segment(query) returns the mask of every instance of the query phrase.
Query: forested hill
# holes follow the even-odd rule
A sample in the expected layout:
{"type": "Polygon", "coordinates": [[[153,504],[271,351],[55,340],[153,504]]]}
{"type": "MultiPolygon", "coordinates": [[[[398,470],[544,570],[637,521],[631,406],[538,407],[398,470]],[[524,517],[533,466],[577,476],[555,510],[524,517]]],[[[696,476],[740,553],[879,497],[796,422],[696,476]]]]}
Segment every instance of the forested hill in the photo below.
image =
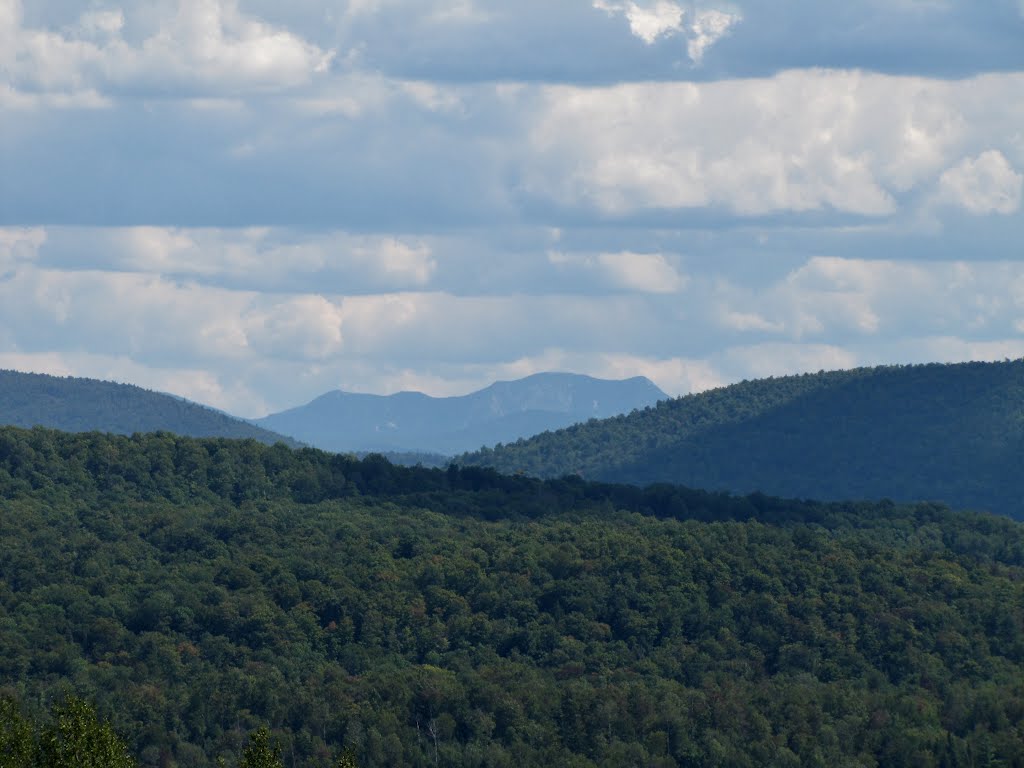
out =
{"type": "Polygon", "coordinates": [[[750,381],[665,402],[630,415],[582,424],[458,458],[457,462],[550,477],[576,472],[587,478],[630,483],[672,482],[701,488],[825,499],[857,498],[907,500],[937,500],[959,508],[976,508],[1024,518],[1024,360],[1008,362],[866,368],[750,381]]]}
{"type": "Polygon", "coordinates": [[[0,370],[0,425],[27,427],[39,426],[73,432],[99,431],[120,434],[161,431],[196,437],[250,438],[269,444],[281,441],[297,446],[294,440],[194,402],[130,385],[90,379],[0,370]]]}
{"type": "Polygon", "coordinates": [[[258,425],[292,436],[312,446],[337,452],[361,451],[434,453],[446,456],[487,445],[518,439],[592,418],[603,418],[649,406],[668,396],[643,376],[614,382],[570,373],[539,373],[519,380],[498,382],[468,395],[436,398],[417,392],[403,392],[386,396],[335,391],[324,394],[308,404],[257,420],[258,425]]]}
{"type": "Polygon", "coordinates": [[[69,692],[94,703],[142,766],[237,767],[248,734],[269,725],[289,768],[325,768],[347,749],[361,768],[707,766],[1020,766],[1024,724],[1024,525],[992,516],[954,513],[932,505],[794,502],[760,496],[732,497],[666,486],[647,488],[503,476],[483,468],[429,470],[250,441],[196,440],[163,433],[128,437],[0,428],[0,755],[28,738],[5,698],[14,698],[32,720],[69,692]]]}

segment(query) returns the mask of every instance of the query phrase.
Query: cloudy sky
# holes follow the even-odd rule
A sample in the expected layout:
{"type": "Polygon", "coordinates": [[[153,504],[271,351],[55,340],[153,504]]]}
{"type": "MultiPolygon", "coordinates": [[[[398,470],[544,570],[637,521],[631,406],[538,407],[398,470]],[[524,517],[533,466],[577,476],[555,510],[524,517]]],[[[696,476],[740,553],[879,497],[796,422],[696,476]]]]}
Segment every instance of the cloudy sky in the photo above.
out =
{"type": "Polygon", "coordinates": [[[384,393],[407,389],[450,395],[541,370],[568,370],[613,378],[645,374],[673,396],[745,378],[867,364],[1022,357],[1024,349],[1024,0],[708,0],[0,0],[0,367],[121,380],[179,394],[249,417],[292,406],[333,388],[384,393]]]}

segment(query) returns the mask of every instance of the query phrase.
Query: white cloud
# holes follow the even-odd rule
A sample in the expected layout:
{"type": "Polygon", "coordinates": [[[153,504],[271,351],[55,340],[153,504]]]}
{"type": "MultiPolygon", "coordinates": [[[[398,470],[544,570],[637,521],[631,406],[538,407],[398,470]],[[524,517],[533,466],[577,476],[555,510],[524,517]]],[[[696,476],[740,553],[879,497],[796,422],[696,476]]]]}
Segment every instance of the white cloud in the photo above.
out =
{"type": "Polygon", "coordinates": [[[669,294],[678,292],[686,287],[687,279],[662,254],[625,252],[592,254],[570,253],[551,251],[548,255],[549,262],[558,267],[571,267],[600,274],[613,289],[655,294],[669,294]]]}
{"type": "Polygon", "coordinates": [[[686,24],[687,12],[680,4],[666,0],[656,0],[642,4],[635,2],[611,2],[607,0],[593,0],[592,5],[596,9],[605,11],[609,16],[622,15],[628,21],[631,33],[649,46],[661,39],[681,35],[687,37],[687,52],[692,64],[699,65],[708,50],[742,20],[740,13],[730,13],[717,9],[699,9],[690,14],[693,20],[686,24]]]}
{"type": "Polygon", "coordinates": [[[638,291],[650,293],[676,293],[685,287],[687,280],[660,254],[647,254],[625,252],[612,254],[607,253],[598,255],[598,264],[620,285],[638,291]]]}
{"type": "Polygon", "coordinates": [[[839,346],[825,344],[764,343],[756,345],[730,347],[723,353],[721,363],[729,368],[736,378],[762,378],[787,375],[799,372],[815,372],[821,370],[835,370],[856,367],[860,362],[854,353],[839,346]]]}
{"type": "Polygon", "coordinates": [[[400,84],[401,89],[407,94],[418,104],[425,109],[436,112],[461,112],[463,108],[462,100],[454,89],[423,81],[406,81],[400,84]]]}
{"type": "Polygon", "coordinates": [[[759,332],[780,333],[786,328],[783,323],[770,321],[759,314],[751,312],[745,312],[732,309],[723,309],[720,313],[720,321],[725,328],[740,332],[759,332]]]}
{"type": "Polygon", "coordinates": [[[241,13],[235,0],[181,0],[177,15],[162,26],[159,33],[145,42],[142,47],[144,57],[160,63],[161,77],[175,70],[188,79],[234,86],[285,87],[307,82],[314,73],[326,71],[334,55],[333,51],[325,51],[286,30],[276,28],[241,13]]]}
{"type": "Polygon", "coordinates": [[[943,173],[939,181],[940,199],[960,206],[975,215],[1000,214],[1012,214],[1019,210],[1024,189],[1024,175],[1015,171],[1001,152],[990,149],[975,158],[964,158],[959,164],[943,173]]]}
{"type": "Polygon", "coordinates": [[[670,209],[723,209],[740,216],[767,216],[787,212],[827,212],[882,219],[912,213],[919,194],[934,188],[944,170],[946,194],[968,201],[978,213],[1007,211],[1020,204],[1020,175],[1009,163],[1013,157],[1024,163],[1024,146],[1019,135],[1024,109],[1014,95],[1024,87],[1024,74],[989,75],[958,83],[846,71],[792,70],[767,79],[721,81],[702,84],[672,82],[632,83],[586,88],[571,86],[547,87],[530,133],[524,188],[538,198],[608,216],[631,216],[670,209]],[[978,155],[947,171],[960,157],[978,155]]]}
{"type": "Polygon", "coordinates": [[[645,376],[670,396],[677,396],[704,391],[722,386],[729,382],[711,361],[680,357],[652,358],[623,354],[611,354],[598,357],[588,371],[592,375],[604,378],[626,378],[638,375],[645,376]]]}
{"type": "Polygon", "coordinates": [[[123,249],[126,263],[146,271],[172,273],[182,270],[204,273],[215,267],[218,254],[209,254],[204,258],[198,251],[198,244],[185,230],[147,226],[126,228],[112,233],[114,238],[123,249]]]}
{"type": "Polygon", "coordinates": [[[684,9],[676,3],[665,0],[656,0],[652,3],[641,5],[635,2],[620,3],[603,0],[593,0],[593,8],[604,11],[610,15],[623,15],[628,21],[631,33],[649,46],[662,37],[669,37],[683,30],[684,9]]]}
{"type": "Polygon", "coordinates": [[[344,338],[342,333],[343,317],[342,307],[322,296],[316,295],[303,295],[276,302],[269,309],[255,314],[247,333],[247,342],[260,352],[277,358],[290,359],[321,360],[337,354],[342,350],[344,338]]]}
{"type": "Polygon", "coordinates": [[[178,283],[151,275],[86,270],[69,272],[46,269],[26,268],[0,284],[0,316],[4,323],[13,323],[14,343],[27,351],[88,349],[98,354],[126,356],[152,364],[177,365],[186,359],[195,365],[199,360],[228,362],[245,355],[245,316],[255,297],[251,294],[178,283]]]}
{"type": "Polygon", "coordinates": [[[1024,272],[1014,264],[998,262],[981,263],[909,261],[903,262],[815,256],[783,278],[754,290],[741,290],[723,281],[714,289],[715,313],[724,327],[739,332],[762,333],[795,341],[819,343],[824,339],[881,340],[886,338],[961,335],[1002,338],[1013,333],[1014,323],[1024,309],[1024,272]]]}
{"type": "Polygon", "coordinates": [[[68,260],[75,254],[111,268],[229,283],[236,287],[281,291],[311,289],[365,292],[369,289],[394,289],[422,287],[430,282],[438,268],[432,245],[424,238],[353,234],[345,232],[317,232],[261,227],[234,229],[141,226],[118,228],[51,228],[50,241],[55,260],[68,260]]]}
{"type": "Polygon", "coordinates": [[[401,282],[422,286],[428,284],[437,268],[437,262],[432,256],[431,248],[423,243],[411,244],[392,238],[385,238],[369,246],[357,246],[353,252],[371,269],[386,278],[394,278],[401,282]]]}
{"type": "MultiPolygon", "coordinates": [[[[700,83],[651,82],[589,87],[518,84],[459,86],[390,81],[380,77],[332,76],[285,99],[189,100],[187,112],[167,100],[127,113],[146,130],[166,117],[167,135],[152,139],[160,148],[148,162],[131,157],[133,130],[91,121],[95,131],[125,141],[126,152],[107,150],[118,173],[102,174],[109,165],[73,149],[78,131],[54,128],[42,135],[54,157],[48,193],[17,197],[0,189],[0,207],[31,211],[38,221],[54,210],[96,210],[70,197],[82,194],[80,179],[95,176],[104,184],[98,194],[134,220],[275,221],[284,225],[409,230],[418,226],[448,226],[469,220],[513,223],[523,215],[557,225],[565,207],[590,218],[629,218],[675,211],[753,217],[799,214],[813,222],[838,216],[898,220],[914,216],[925,192],[936,190],[942,171],[991,149],[1000,152],[1013,169],[1024,164],[1024,102],[1013,97],[1024,87],[1024,74],[993,75],[960,83],[841,71],[787,71],[771,78],[700,83]],[[145,166],[146,173],[161,171],[152,184],[141,184],[131,171],[145,166]]],[[[21,176],[37,169],[16,155],[10,161],[21,176]]],[[[26,142],[35,120],[21,120],[26,142]]],[[[621,250],[643,250],[625,243],[621,250]]]]}
{"type": "Polygon", "coordinates": [[[688,42],[688,54],[693,64],[700,64],[707,50],[722,38],[729,33],[730,29],[743,19],[739,14],[731,14],[718,10],[708,10],[697,13],[691,27],[691,36],[688,42]]]}
{"type": "MultiPolygon", "coordinates": [[[[60,30],[26,28],[19,0],[2,0],[0,7],[0,47],[7,55],[3,72],[8,79],[6,87],[18,93],[105,94],[113,90],[147,85],[163,91],[272,90],[304,84],[329,68],[335,52],[321,49],[287,30],[277,28],[241,12],[237,0],[178,0],[175,10],[161,17],[154,33],[136,45],[125,39],[126,15],[122,10],[86,10],[74,25],[60,30]]],[[[148,10],[151,14],[166,9],[162,5],[148,10]]]]}
{"type": "MultiPolygon", "coordinates": [[[[868,216],[888,216],[897,210],[894,191],[922,181],[943,158],[939,149],[921,149],[923,132],[933,126],[924,122],[910,134],[904,129],[917,113],[917,102],[930,100],[928,83],[852,73],[793,71],[762,81],[729,81],[698,85],[686,83],[644,83],[585,89],[568,87],[546,88],[543,109],[529,138],[533,149],[527,186],[531,191],[569,205],[593,206],[607,214],[624,215],[646,209],[724,207],[743,215],[762,215],[780,211],[810,211],[826,209],[868,216]],[[908,144],[918,159],[911,164],[903,159],[908,144]],[[888,106],[880,112],[873,108],[880,101],[888,106]]],[[[946,147],[952,142],[944,135],[929,144],[946,147]]],[[[947,122],[939,121],[934,130],[948,132],[947,122]]]]}
{"type": "Polygon", "coordinates": [[[558,294],[534,295],[461,296],[438,292],[347,296],[343,302],[346,353],[354,357],[383,361],[398,360],[444,364],[472,361],[486,365],[522,357],[541,347],[562,347],[592,353],[609,349],[636,349],[644,352],[646,347],[657,346],[653,332],[664,319],[662,310],[649,305],[646,295],[626,294],[595,296],[558,294]],[[649,336],[651,344],[644,344],[644,336],[649,336]]]}
{"type": "Polygon", "coordinates": [[[682,29],[683,9],[675,3],[664,0],[657,0],[652,7],[642,7],[635,3],[631,2],[626,7],[625,14],[629,22],[632,33],[649,45],[656,41],[660,37],[670,35],[682,29]]]}

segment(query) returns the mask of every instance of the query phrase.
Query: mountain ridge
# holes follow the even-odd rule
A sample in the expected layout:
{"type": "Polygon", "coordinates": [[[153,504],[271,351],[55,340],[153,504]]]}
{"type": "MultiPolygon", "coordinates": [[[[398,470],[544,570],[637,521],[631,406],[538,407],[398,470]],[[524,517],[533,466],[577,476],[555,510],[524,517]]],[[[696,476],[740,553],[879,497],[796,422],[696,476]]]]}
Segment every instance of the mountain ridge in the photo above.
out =
{"type": "Polygon", "coordinates": [[[792,497],[831,499],[853,498],[940,501],[954,506],[984,509],[1024,517],[1024,360],[996,363],[935,364],[863,368],[747,381],[660,403],[644,411],[585,424],[456,457],[458,463],[549,477],[576,473],[589,479],[640,484],[663,482],[742,493],[759,492],[792,497]]]}
{"type": "Polygon", "coordinates": [[[349,451],[424,452],[449,455],[479,446],[501,443],[595,417],[607,416],[651,405],[668,396],[643,376],[614,381],[576,374],[544,372],[516,380],[495,382],[484,388],[461,396],[435,397],[409,390],[385,396],[337,390],[325,393],[306,404],[252,421],[256,424],[278,431],[320,448],[341,452],[349,451]]]}
{"type": "Polygon", "coordinates": [[[39,426],[71,432],[87,432],[94,431],[128,435],[138,433],[165,431],[192,437],[252,438],[266,444],[281,442],[297,448],[300,444],[291,438],[273,432],[221,411],[176,395],[149,390],[135,385],[82,377],[64,377],[47,374],[0,369],[0,424],[21,427],[39,426]]]}

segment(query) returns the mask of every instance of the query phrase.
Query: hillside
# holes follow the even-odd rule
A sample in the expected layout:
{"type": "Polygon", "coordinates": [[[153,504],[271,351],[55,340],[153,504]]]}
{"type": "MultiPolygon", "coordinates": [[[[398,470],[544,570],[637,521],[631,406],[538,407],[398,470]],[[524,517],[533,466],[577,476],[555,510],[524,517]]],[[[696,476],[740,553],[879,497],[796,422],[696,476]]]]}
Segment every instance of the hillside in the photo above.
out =
{"type": "Polygon", "coordinates": [[[73,432],[99,431],[125,435],[140,432],[166,431],[193,437],[251,438],[267,444],[283,441],[297,447],[294,440],[207,407],[175,396],[151,391],[136,386],[99,380],[0,370],[0,425],[27,427],[39,426],[73,432]]]}
{"type": "Polygon", "coordinates": [[[646,378],[638,377],[621,381],[602,380],[576,374],[544,373],[513,381],[496,383],[464,396],[436,398],[414,391],[385,396],[338,391],[326,393],[306,405],[259,419],[253,422],[324,450],[430,453],[448,455],[516,439],[590,419],[617,415],[654,404],[667,396],[646,378]]]}
{"type": "Polygon", "coordinates": [[[631,415],[588,423],[460,457],[457,462],[550,477],[577,472],[586,478],[631,483],[671,482],[702,488],[824,499],[851,498],[942,501],[955,507],[983,509],[1024,518],[1024,360],[1010,362],[868,368],[750,381],[665,402],[631,415]]]}
{"type": "Polygon", "coordinates": [[[1019,765],[1024,728],[1024,526],[992,515],[956,514],[934,505],[836,504],[719,495],[666,486],[641,489],[568,479],[543,481],[475,468],[430,470],[247,441],[198,440],[157,433],[130,437],[0,428],[0,747],[10,735],[10,696],[34,719],[70,691],[95,703],[143,766],[236,766],[248,733],[269,724],[290,768],[322,768],[347,747],[361,767],[546,767],[836,765],[936,766],[1019,765]]]}

